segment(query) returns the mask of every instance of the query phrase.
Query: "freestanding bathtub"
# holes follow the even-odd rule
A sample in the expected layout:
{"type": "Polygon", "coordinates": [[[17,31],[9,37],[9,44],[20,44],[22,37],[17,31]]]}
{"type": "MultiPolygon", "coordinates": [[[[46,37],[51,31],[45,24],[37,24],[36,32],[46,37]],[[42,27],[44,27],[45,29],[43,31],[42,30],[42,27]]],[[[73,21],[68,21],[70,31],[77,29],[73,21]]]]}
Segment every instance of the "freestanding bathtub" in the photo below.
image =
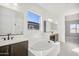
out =
{"type": "Polygon", "coordinates": [[[29,46],[29,51],[30,51],[36,56],[56,56],[60,51],[60,42],[57,42],[55,43],[51,41],[49,44],[48,41],[44,40],[42,41],[40,41],[34,44],[30,47],[29,46]]]}

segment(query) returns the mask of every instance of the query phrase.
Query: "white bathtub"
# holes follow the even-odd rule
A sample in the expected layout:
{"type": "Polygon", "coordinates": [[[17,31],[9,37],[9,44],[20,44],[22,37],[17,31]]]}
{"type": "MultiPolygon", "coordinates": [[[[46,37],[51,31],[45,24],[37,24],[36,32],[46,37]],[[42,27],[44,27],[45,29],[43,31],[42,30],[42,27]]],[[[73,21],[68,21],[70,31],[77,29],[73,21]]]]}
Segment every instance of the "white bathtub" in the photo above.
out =
{"type": "Polygon", "coordinates": [[[34,44],[30,47],[29,46],[29,51],[31,51],[34,55],[39,56],[56,56],[60,51],[60,42],[55,42],[57,43],[52,42],[48,43],[48,41],[44,40],[42,41],[40,41],[34,44]]]}

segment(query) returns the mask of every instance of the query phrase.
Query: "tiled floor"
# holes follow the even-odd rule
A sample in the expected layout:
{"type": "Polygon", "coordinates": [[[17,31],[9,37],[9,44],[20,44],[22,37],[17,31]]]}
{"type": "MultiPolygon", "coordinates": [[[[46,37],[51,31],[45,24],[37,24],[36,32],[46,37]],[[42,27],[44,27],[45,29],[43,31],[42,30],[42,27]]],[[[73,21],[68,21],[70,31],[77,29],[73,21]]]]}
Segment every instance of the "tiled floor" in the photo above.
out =
{"type": "Polygon", "coordinates": [[[72,51],[72,49],[77,48],[79,47],[78,44],[73,43],[69,42],[67,42],[64,44],[61,43],[60,54],[59,52],[58,56],[78,56],[78,54],[72,51]]]}
{"type": "Polygon", "coordinates": [[[35,56],[32,52],[28,51],[28,56],[35,56]]]}

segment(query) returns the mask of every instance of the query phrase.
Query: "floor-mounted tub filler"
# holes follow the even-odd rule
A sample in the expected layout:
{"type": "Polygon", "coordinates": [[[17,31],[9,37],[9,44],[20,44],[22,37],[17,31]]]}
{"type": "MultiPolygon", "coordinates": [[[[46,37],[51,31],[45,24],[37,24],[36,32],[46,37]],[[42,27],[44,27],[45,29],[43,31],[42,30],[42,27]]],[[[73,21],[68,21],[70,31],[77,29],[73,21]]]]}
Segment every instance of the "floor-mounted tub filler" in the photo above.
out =
{"type": "Polygon", "coordinates": [[[40,41],[32,45],[32,47],[29,47],[29,51],[30,51],[36,56],[57,56],[60,51],[60,42],[54,42],[56,43],[52,42],[48,43],[48,41],[44,40],[42,41],[40,41]]]}

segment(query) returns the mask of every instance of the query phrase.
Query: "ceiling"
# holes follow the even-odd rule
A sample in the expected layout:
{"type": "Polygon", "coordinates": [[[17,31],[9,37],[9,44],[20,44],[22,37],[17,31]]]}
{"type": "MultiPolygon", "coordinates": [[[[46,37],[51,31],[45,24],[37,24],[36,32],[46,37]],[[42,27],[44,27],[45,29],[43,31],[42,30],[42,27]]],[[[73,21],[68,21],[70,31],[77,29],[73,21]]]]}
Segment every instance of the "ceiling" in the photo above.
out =
{"type": "MultiPolygon", "coordinates": [[[[76,10],[79,10],[79,3],[37,3],[37,5],[38,5],[49,12],[50,14],[52,14],[52,17],[56,17],[59,16],[60,14],[68,12],[68,11],[71,12],[72,11],[72,12],[76,10]]],[[[23,7],[22,4],[20,6],[22,6],[23,7]]],[[[16,4],[13,4],[16,5],[16,4]]],[[[25,4],[24,5],[26,6],[25,4]]],[[[28,4],[27,4],[28,5],[28,4]]],[[[29,5],[30,5],[30,4],[29,5]]],[[[34,5],[34,4],[33,4],[34,5]]],[[[12,5],[11,6],[12,6],[12,5]]],[[[13,8],[13,7],[12,8],[13,8]]]]}
{"type": "Polygon", "coordinates": [[[50,12],[50,15],[51,13],[53,17],[56,17],[63,13],[66,13],[68,11],[73,11],[78,9],[79,11],[79,4],[77,3],[39,3],[38,5],[45,9],[49,12],[50,12]]]}

